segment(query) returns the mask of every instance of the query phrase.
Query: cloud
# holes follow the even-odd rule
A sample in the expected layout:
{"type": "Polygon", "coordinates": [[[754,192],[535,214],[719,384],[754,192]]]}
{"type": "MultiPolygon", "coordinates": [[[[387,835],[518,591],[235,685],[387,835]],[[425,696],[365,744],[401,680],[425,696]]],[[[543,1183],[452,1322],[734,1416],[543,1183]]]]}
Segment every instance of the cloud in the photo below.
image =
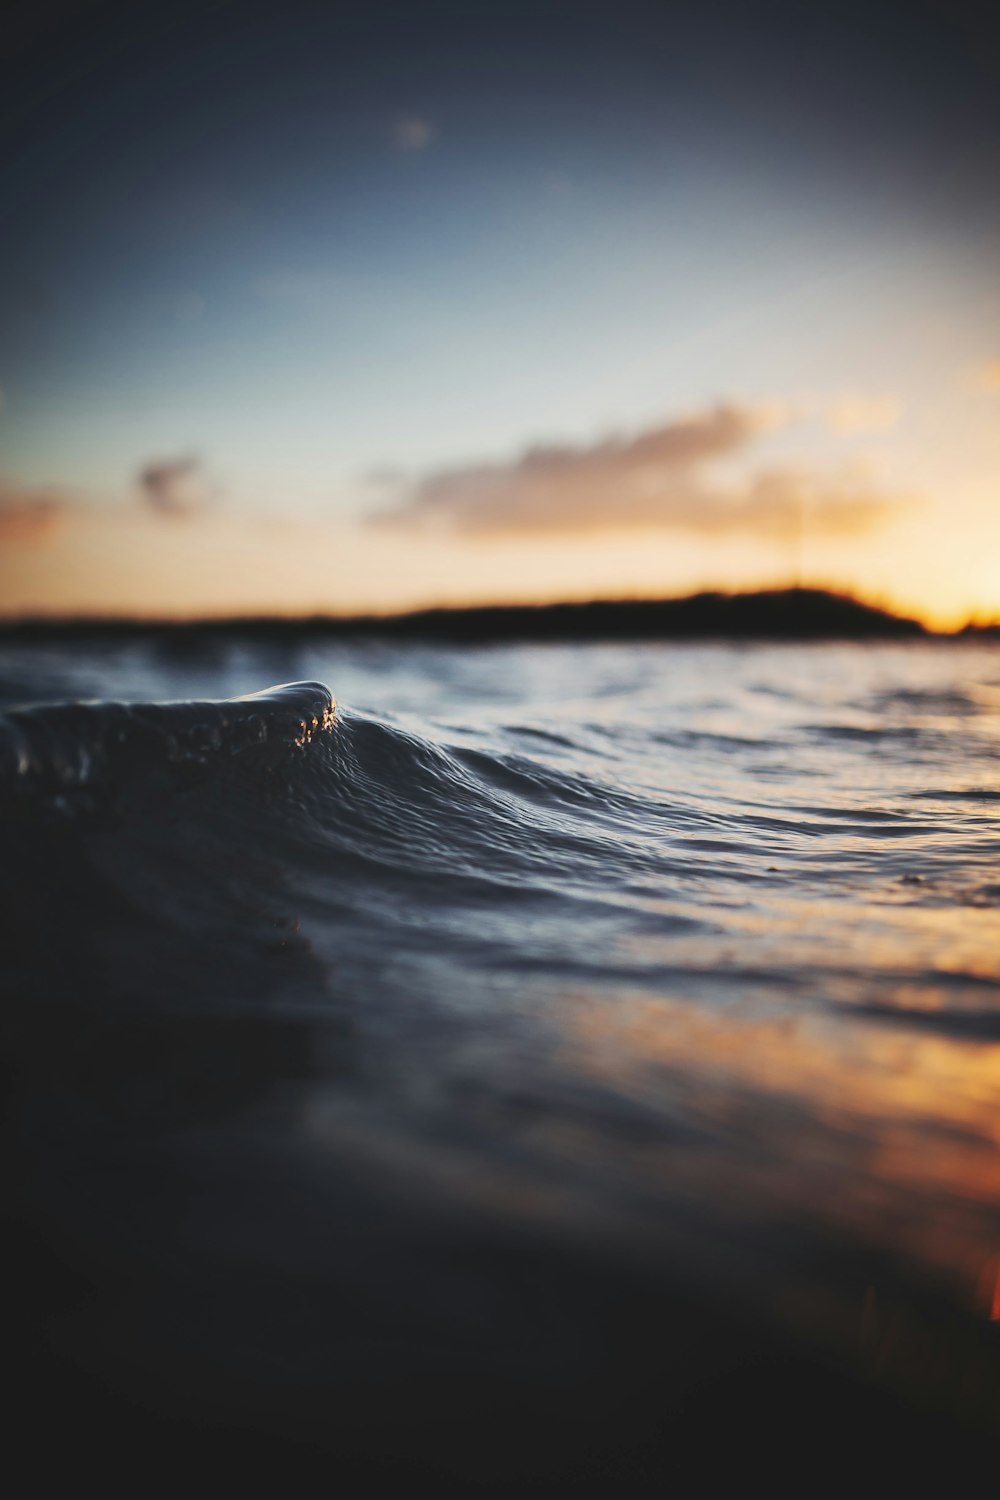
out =
{"type": "Polygon", "coordinates": [[[890,396],[868,396],[860,394],[848,394],[835,399],[829,403],[826,412],[827,425],[836,433],[843,435],[888,431],[896,426],[902,414],[902,405],[897,398],[890,396]]]}
{"type": "Polygon", "coordinates": [[[417,530],[444,530],[471,537],[580,535],[642,530],[681,530],[708,535],[739,532],[787,534],[807,513],[810,531],[844,535],[862,532],[889,516],[898,500],[880,493],[871,481],[853,473],[823,480],[801,469],[769,469],[726,485],[710,477],[714,461],[742,454],[758,436],[794,421],[794,410],[784,406],[754,406],[728,403],[666,423],[626,439],[614,438],[586,447],[533,447],[510,462],[466,466],[432,473],[407,487],[397,502],[374,517],[374,524],[417,530]]]}
{"type": "Polygon", "coordinates": [[[438,137],[439,131],[429,120],[417,115],[410,114],[397,117],[392,123],[390,132],[393,145],[402,153],[409,154],[421,152],[431,145],[438,137]]]}
{"type": "Polygon", "coordinates": [[[612,438],[588,447],[538,446],[507,463],[477,465],[436,472],[417,482],[400,505],[380,519],[406,525],[437,522],[464,533],[599,531],[663,524],[685,511],[697,511],[697,468],[706,461],[739,451],[755,434],[782,423],[784,416],[769,409],[722,403],[712,409],[663,424],[628,439],[612,438]]]}
{"type": "Polygon", "coordinates": [[[209,508],[218,495],[217,487],[206,476],[198,459],[192,456],[171,460],[151,462],[143,468],[138,477],[140,493],[153,511],[162,516],[176,518],[190,518],[209,508]]]}
{"type": "Polygon", "coordinates": [[[756,475],[741,494],[706,507],[699,531],[751,531],[759,535],[788,536],[800,527],[807,527],[810,534],[845,538],[861,535],[888,521],[913,499],[885,494],[869,481],[850,473],[822,477],[801,469],[770,469],[756,475]]]}
{"type": "Polygon", "coordinates": [[[0,481],[0,541],[5,543],[42,544],[51,540],[61,529],[67,516],[69,507],[64,497],[58,491],[23,487],[0,481]]]}

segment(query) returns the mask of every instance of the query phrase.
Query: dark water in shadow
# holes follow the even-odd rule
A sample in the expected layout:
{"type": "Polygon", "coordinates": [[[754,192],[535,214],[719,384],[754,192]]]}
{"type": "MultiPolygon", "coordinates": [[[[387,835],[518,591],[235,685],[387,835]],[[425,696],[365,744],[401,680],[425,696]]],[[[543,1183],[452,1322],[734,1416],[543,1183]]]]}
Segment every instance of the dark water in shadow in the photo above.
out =
{"type": "Polygon", "coordinates": [[[17,1420],[39,1472],[67,1446],[91,1472],[296,1484],[317,1473],[351,1488],[428,1480],[456,1492],[661,1492],[666,1482],[759,1476],[801,1485],[803,1474],[957,1472],[987,1452],[1000,1416],[1000,986],[1000,877],[996,869],[1000,655],[976,647],[564,647],[455,650],[293,642],[271,651],[234,644],[180,659],[137,641],[90,653],[53,645],[4,653],[0,680],[11,707],[1,728],[8,1207],[17,1420]],[[223,700],[287,678],[306,685],[237,704],[223,700]]]}

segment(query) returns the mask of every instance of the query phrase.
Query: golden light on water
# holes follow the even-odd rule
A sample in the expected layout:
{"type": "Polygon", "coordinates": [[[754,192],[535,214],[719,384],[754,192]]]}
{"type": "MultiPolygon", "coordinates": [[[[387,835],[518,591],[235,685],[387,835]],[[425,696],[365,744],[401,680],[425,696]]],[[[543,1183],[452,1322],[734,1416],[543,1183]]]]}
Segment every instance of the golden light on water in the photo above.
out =
{"type": "Polygon", "coordinates": [[[563,1008],[568,1063],[630,1103],[678,1117],[697,1133],[693,1144],[653,1151],[632,1150],[620,1168],[635,1189],[668,1195],[683,1223],[685,1206],[708,1202],[737,1243],[769,1223],[779,1238],[793,1225],[851,1263],[868,1256],[878,1280],[861,1293],[801,1259],[793,1273],[759,1249],[746,1254],[743,1270],[776,1317],[856,1366],[862,1377],[964,1415],[1000,1416],[989,1351],[976,1342],[976,1319],[1000,1320],[1000,1046],[950,1040],[837,1016],[760,1018],[749,1006],[730,1006],[713,1015],[693,999],[636,997],[626,1006],[576,994],[563,1008]],[[896,1285],[896,1264],[921,1272],[955,1315],[930,1317],[896,1285]]]}

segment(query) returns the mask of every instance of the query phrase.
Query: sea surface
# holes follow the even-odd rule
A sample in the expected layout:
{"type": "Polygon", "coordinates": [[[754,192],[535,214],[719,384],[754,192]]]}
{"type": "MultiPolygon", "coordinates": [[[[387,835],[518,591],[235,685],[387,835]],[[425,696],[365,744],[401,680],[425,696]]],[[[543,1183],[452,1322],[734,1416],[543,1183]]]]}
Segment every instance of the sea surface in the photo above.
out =
{"type": "Polygon", "coordinates": [[[315,1467],[356,1495],[428,1480],[453,1493],[659,1493],[686,1474],[820,1474],[831,1465],[961,1463],[1000,1435],[1000,648],[976,644],[436,646],[299,637],[136,637],[7,641],[0,648],[7,1207],[19,1430],[45,1433],[32,1461],[67,1446],[92,1473],[169,1471],[245,1478],[315,1467]]]}

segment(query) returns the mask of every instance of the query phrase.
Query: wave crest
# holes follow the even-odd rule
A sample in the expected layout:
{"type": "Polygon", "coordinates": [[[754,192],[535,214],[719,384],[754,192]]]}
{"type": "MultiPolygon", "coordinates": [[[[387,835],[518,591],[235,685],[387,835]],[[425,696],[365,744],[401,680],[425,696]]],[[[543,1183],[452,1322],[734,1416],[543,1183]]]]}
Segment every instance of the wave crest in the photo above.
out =
{"type": "Polygon", "coordinates": [[[130,772],[139,763],[203,764],[218,757],[237,755],[260,746],[303,747],[334,724],[337,703],[329,689],[320,682],[295,682],[229,700],[131,704],[112,702],[33,705],[0,714],[0,783],[63,791],[95,785],[107,777],[130,772]]]}

